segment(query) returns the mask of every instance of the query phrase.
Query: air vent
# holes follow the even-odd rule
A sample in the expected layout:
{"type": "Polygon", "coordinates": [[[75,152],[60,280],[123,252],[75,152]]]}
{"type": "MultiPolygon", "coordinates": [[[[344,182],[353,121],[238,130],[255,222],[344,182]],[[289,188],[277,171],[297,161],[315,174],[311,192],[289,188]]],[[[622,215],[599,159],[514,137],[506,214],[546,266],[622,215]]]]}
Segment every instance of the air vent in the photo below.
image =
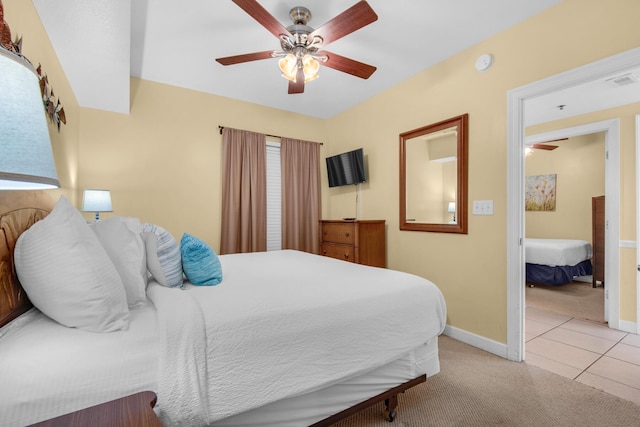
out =
{"type": "Polygon", "coordinates": [[[616,87],[629,86],[627,85],[638,83],[640,79],[636,74],[632,73],[628,73],[605,80],[605,82],[611,86],[616,87]]]}

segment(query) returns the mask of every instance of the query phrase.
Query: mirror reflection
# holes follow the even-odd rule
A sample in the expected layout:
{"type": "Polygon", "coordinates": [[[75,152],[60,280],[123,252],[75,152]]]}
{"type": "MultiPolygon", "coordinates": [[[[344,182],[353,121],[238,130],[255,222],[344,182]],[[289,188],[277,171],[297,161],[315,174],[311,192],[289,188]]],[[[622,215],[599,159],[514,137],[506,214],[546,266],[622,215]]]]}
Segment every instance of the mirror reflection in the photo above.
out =
{"type": "Polygon", "coordinates": [[[400,229],[405,230],[450,232],[455,233],[466,233],[467,227],[466,217],[467,197],[466,193],[467,161],[467,114],[400,134],[401,150],[401,207],[400,229]]]}
{"type": "Polygon", "coordinates": [[[406,174],[413,179],[407,180],[406,190],[407,196],[406,214],[407,220],[422,223],[450,223],[455,221],[455,206],[457,182],[456,174],[457,170],[457,127],[452,127],[406,140],[406,174]]]}

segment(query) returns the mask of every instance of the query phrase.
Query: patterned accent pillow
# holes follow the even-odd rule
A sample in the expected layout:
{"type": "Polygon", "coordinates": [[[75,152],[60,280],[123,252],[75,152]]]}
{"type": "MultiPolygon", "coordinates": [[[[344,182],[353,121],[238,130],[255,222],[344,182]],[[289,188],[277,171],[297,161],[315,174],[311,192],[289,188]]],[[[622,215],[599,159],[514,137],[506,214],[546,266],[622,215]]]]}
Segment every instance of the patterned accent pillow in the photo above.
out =
{"type": "Polygon", "coordinates": [[[220,262],[216,254],[205,242],[186,233],[181,238],[180,246],[183,270],[188,280],[194,285],[218,285],[222,280],[222,270],[220,262]]]}
{"type": "Polygon", "coordinates": [[[155,280],[160,284],[167,287],[180,287],[183,283],[183,275],[180,249],[177,242],[170,233],[161,227],[147,223],[143,225],[143,235],[145,240],[147,256],[147,268],[155,280]]]}

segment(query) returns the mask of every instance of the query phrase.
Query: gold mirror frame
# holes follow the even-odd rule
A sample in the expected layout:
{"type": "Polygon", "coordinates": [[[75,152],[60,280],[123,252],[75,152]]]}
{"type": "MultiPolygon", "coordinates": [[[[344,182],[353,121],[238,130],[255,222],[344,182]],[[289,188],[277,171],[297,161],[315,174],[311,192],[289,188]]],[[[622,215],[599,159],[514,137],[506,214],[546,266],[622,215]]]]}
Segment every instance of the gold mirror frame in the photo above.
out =
{"type": "Polygon", "coordinates": [[[468,234],[468,113],[400,134],[400,230],[468,234]],[[431,223],[410,221],[407,217],[407,164],[406,160],[407,150],[407,142],[412,139],[455,127],[457,131],[456,174],[457,178],[456,187],[455,212],[455,223],[431,223]]]}

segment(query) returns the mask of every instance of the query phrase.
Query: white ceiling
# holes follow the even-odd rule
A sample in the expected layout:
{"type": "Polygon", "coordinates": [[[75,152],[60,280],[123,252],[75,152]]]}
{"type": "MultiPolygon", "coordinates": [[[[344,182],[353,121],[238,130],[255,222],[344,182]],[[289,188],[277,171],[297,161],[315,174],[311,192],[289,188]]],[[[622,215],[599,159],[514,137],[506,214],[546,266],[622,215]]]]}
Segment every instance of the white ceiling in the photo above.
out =
{"type": "Polygon", "coordinates": [[[532,125],[565,118],[633,103],[640,102],[640,68],[636,68],[610,75],[603,78],[578,85],[535,98],[526,100],[524,112],[526,125],[532,125]]]}
{"type": "MultiPolygon", "coordinates": [[[[555,4],[561,0],[368,0],[380,19],[375,22],[329,45],[328,50],[377,67],[377,72],[365,80],[321,66],[318,79],[306,85],[304,94],[287,95],[287,81],[281,77],[275,58],[224,67],[215,58],[279,48],[279,41],[263,27],[230,0],[55,0],[33,0],[76,96],[81,106],[123,113],[129,113],[129,76],[209,93],[321,118],[329,118],[451,56],[555,4]]],[[[309,25],[317,28],[354,4],[356,0],[259,0],[260,4],[285,26],[290,25],[289,10],[295,6],[306,6],[313,15],[309,25]]]]}

